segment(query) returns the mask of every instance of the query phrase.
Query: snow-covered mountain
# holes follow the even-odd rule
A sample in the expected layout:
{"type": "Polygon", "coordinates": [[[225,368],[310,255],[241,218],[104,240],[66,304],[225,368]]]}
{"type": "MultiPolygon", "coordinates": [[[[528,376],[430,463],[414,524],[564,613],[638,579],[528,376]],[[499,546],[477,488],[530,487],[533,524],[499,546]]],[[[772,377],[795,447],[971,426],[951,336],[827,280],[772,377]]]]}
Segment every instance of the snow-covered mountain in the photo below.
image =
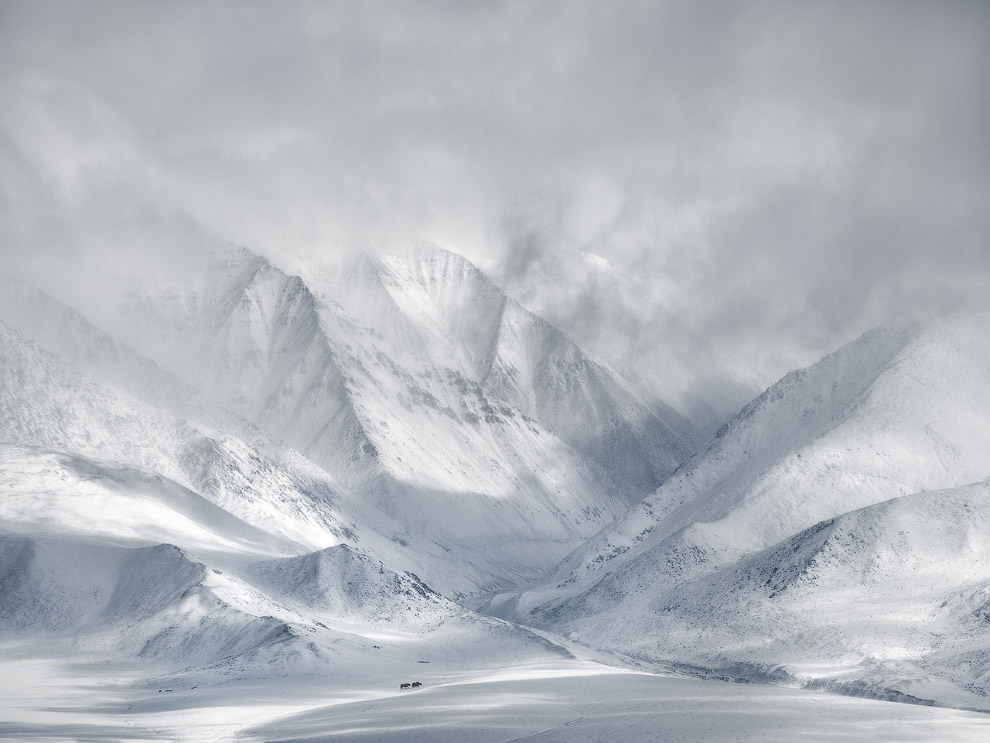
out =
{"type": "MultiPolygon", "coordinates": [[[[4,467],[12,472],[5,480],[11,488],[32,491],[56,470],[54,481],[66,485],[70,494],[78,483],[125,482],[128,494],[141,489],[137,483],[158,478],[203,497],[252,525],[312,548],[328,546],[354,536],[354,527],[339,510],[347,491],[295,453],[272,445],[267,452],[235,437],[171,414],[109,385],[100,384],[0,321],[0,361],[4,367],[0,383],[0,444],[4,446],[4,467]]],[[[114,530],[114,510],[107,509],[105,529],[114,530]]],[[[63,512],[62,503],[52,503],[52,518],[63,512]]]]}
{"type": "Polygon", "coordinates": [[[356,666],[388,680],[401,669],[417,670],[419,659],[430,658],[438,674],[471,658],[481,663],[488,641],[511,657],[542,659],[559,653],[533,634],[469,612],[435,592],[411,573],[390,567],[377,554],[405,567],[424,559],[373,529],[389,522],[387,515],[354,506],[358,498],[300,455],[263,440],[261,448],[174,415],[86,375],[0,321],[0,430],[5,441],[0,444],[0,628],[9,652],[33,658],[39,646],[51,657],[93,660],[149,685],[189,689],[244,680],[269,682],[273,678],[334,678],[344,684],[356,666]],[[360,526],[344,517],[357,511],[366,519],[360,526]]]}
{"type": "MultiPolygon", "coordinates": [[[[407,566],[449,596],[513,587],[536,577],[663,480],[701,441],[696,428],[671,410],[645,405],[618,376],[588,357],[561,332],[521,308],[466,260],[440,250],[422,248],[374,258],[359,253],[333,269],[315,271],[310,285],[243,249],[221,249],[183,279],[126,287],[126,305],[109,336],[73,310],[25,283],[5,278],[0,318],[7,322],[5,364],[24,367],[8,397],[9,432],[4,441],[147,468],[229,508],[231,498],[250,499],[256,517],[286,497],[244,495],[258,469],[293,483],[294,514],[305,513],[305,527],[275,515],[284,530],[322,530],[326,502],[333,502],[332,527],[379,542],[374,554],[407,566]],[[55,355],[36,353],[28,337],[55,355]]],[[[312,534],[301,542],[313,548],[326,545],[312,534]]]]}
{"type": "MultiPolygon", "coordinates": [[[[863,514],[887,514],[876,504],[916,492],[959,487],[987,478],[990,468],[990,321],[983,315],[927,329],[909,328],[873,331],[807,369],[789,374],[744,409],[704,452],[699,453],[652,494],[570,556],[547,577],[522,593],[495,597],[491,611],[575,635],[590,643],[640,652],[647,657],[712,662],[796,663],[801,651],[813,658],[829,621],[842,621],[842,635],[868,649],[874,608],[846,589],[828,594],[839,607],[830,620],[823,613],[807,612],[802,637],[793,641],[788,653],[776,654],[775,633],[767,631],[790,593],[755,607],[752,591],[740,587],[743,608],[713,597],[712,581],[755,560],[765,568],[799,551],[835,519],[864,508],[863,514]],[[750,640],[690,643],[668,636],[667,615],[691,617],[683,632],[732,633],[740,615],[749,618],[750,640]]],[[[916,549],[952,551],[963,531],[932,526],[930,536],[919,526],[918,542],[905,540],[897,558],[909,562],[926,559],[911,553],[916,549]]],[[[936,568],[950,597],[963,582],[957,563],[936,568]]],[[[853,585],[860,585],[863,571],[845,562],[837,570],[853,585]]],[[[904,502],[940,502],[922,494],[904,502]]],[[[752,579],[753,590],[774,584],[752,579]]],[[[967,507],[983,510],[979,498],[967,507]]],[[[897,590],[885,594],[894,606],[897,590]]],[[[872,590],[862,583],[862,597],[872,590]]]]}
{"type": "Polygon", "coordinates": [[[112,335],[35,287],[5,277],[0,290],[0,626],[7,652],[34,664],[45,647],[47,679],[68,663],[89,663],[127,678],[131,695],[159,691],[198,695],[200,689],[237,684],[347,685],[354,675],[393,687],[397,678],[441,681],[468,668],[584,663],[537,633],[470,611],[448,598],[519,585],[542,573],[674,469],[698,441],[694,427],[671,411],[666,419],[642,403],[621,379],[583,354],[564,334],[517,306],[467,262],[445,253],[410,253],[391,259],[361,257],[317,292],[258,257],[241,250],[224,253],[186,280],[151,292],[136,286],[112,335]]]}
{"type": "MultiPolygon", "coordinates": [[[[404,482],[431,483],[444,489],[476,488],[502,468],[500,461],[483,473],[470,469],[478,450],[468,444],[460,473],[437,468],[414,434],[403,439],[403,425],[423,436],[422,416],[432,418],[426,430],[441,432],[455,427],[442,443],[446,452],[483,437],[486,449],[519,449],[515,427],[506,423],[521,414],[536,424],[608,471],[629,500],[653,488],[702,442],[694,426],[668,408],[660,416],[639,400],[623,381],[585,355],[568,337],[515,303],[465,259],[438,249],[420,248],[376,258],[360,254],[333,271],[316,272],[315,288],[242,249],[219,254],[203,275],[158,296],[140,295],[132,304],[133,316],[151,321],[135,325],[133,341],[211,399],[217,399],[326,467],[355,479],[381,467],[404,482]]],[[[492,484],[503,491],[507,482],[497,479],[492,484]]]]}
{"type": "Polygon", "coordinates": [[[166,290],[132,292],[127,315],[133,323],[129,341],[208,400],[216,401],[302,453],[360,495],[354,508],[370,511],[355,518],[374,521],[376,530],[421,556],[414,569],[442,592],[468,593],[530,581],[655,486],[701,441],[693,426],[670,409],[663,418],[637,398],[620,378],[588,357],[561,332],[519,307],[467,261],[444,251],[422,248],[375,259],[361,254],[330,271],[315,271],[314,288],[243,249],[219,253],[202,273],[166,290]]]}
{"type": "Polygon", "coordinates": [[[810,367],[790,374],[758,396],[694,456],[713,409],[696,426],[658,398],[666,383],[631,382],[586,352],[565,332],[526,310],[468,261],[445,251],[423,247],[376,255],[356,254],[293,277],[248,250],[222,250],[178,281],[127,287],[126,307],[111,335],[43,291],[3,278],[0,295],[0,628],[24,654],[43,637],[61,654],[113,660],[123,672],[186,689],[239,680],[333,676],[356,666],[379,678],[429,659],[435,673],[485,663],[488,644],[503,663],[573,658],[573,650],[720,676],[774,681],[909,701],[926,700],[981,709],[990,690],[986,625],[990,539],[990,318],[873,331],[810,367]],[[483,600],[488,617],[467,610],[483,600]]]}
{"type": "Polygon", "coordinates": [[[423,247],[378,259],[379,279],[396,305],[428,341],[433,358],[457,360],[455,368],[487,391],[533,418],[569,445],[591,456],[618,480],[642,488],[661,481],[703,442],[695,427],[661,400],[655,400],[653,408],[645,404],[622,379],[587,355],[570,337],[513,301],[470,262],[447,251],[423,247]]]}
{"type": "Polygon", "coordinates": [[[932,700],[964,707],[985,708],[990,684],[990,627],[987,622],[990,590],[990,482],[943,491],[929,491],[887,500],[822,522],[738,562],[658,593],[648,585],[621,597],[614,584],[604,581],[591,590],[595,602],[622,601],[621,611],[601,610],[578,624],[577,635],[653,661],[697,666],[717,675],[782,682],[905,701],[932,700]]]}

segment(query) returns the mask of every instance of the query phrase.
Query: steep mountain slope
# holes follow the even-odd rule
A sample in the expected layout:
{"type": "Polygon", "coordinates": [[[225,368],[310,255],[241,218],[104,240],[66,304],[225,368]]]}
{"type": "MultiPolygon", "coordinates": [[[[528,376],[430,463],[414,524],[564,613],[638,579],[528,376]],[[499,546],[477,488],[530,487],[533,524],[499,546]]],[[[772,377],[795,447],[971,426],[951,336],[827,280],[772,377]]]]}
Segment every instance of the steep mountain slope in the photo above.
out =
{"type": "Polygon", "coordinates": [[[385,391],[404,395],[410,403],[452,397],[451,413],[498,418],[497,405],[516,409],[608,470],[617,483],[649,490],[674,469],[700,442],[692,425],[668,408],[664,419],[641,403],[616,376],[587,358],[566,336],[515,304],[467,260],[437,249],[421,248],[374,259],[360,255],[330,271],[318,272],[319,297],[297,277],[291,277],[245,250],[221,252],[207,271],[191,284],[154,296],[144,293],[131,303],[132,310],[152,322],[135,330],[135,342],[212,399],[219,399],[272,434],[286,439],[314,460],[343,473],[351,470],[356,459],[373,468],[369,456],[378,446],[366,409],[385,391]]]}
{"type": "MultiPolygon", "coordinates": [[[[683,604],[696,621],[732,624],[735,608],[711,598],[680,599],[686,586],[712,579],[712,575],[824,520],[912,492],[960,486],[986,477],[990,469],[990,323],[984,315],[924,329],[909,328],[873,331],[807,369],[789,374],[743,410],[706,451],[697,455],[653,494],[562,562],[550,576],[522,593],[493,598],[489,610],[561,631],[577,633],[584,641],[619,648],[657,646],[663,635],[658,613],[683,604]]],[[[870,607],[853,602],[833,617],[851,639],[862,635],[862,647],[870,647],[870,607]]],[[[783,662],[783,655],[761,627],[779,608],[769,605],[766,616],[756,611],[750,641],[769,646],[760,662],[783,662]]],[[[795,641],[791,660],[818,647],[813,629],[795,641]]],[[[931,549],[951,551],[954,537],[933,527],[931,549]]],[[[685,657],[701,654],[701,646],[673,637],[670,657],[677,657],[677,643],[686,642],[685,657]]],[[[713,641],[715,648],[743,647],[743,640],[713,641]]],[[[861,571],[846,563],[853,576],[850,586],[862,577],[861,571]]],[[[790,548],[783,548],[767,560],[783,560],[790,548]]]]}
{"type": "Polygon", "coordinates": [[[928,329],[874,330],[807,369],[790,373],[744,409],[705,452],[699,453],[651,495],[565,560],[549,579],[523,598],[524,612],[552,597],[554,604],[574,598],[608,574],[614,584],[626,566],[639,560],[655,572],[652,590],[662,590],[748,555],[819,521],[888,498],[925,489],[951,487],[983,479],[990,469],[990,324],[984,315],[928,329]]]}
{"type": "Polygon", "coordinates": [[[674,413],[666,423],[640,403],[614,375],[585,357],[563,334],[518,307],[469,263],[443,251],[421,250],[378,261],[362,255],[323,280],[322,295],[247,251],[223,252],[202,275],[163,294],[134,294],[128,314],[134,321],[133,342],[184,381],[294,447],[361,495],[354,503],[356,519],[373,519],[378,531],[411,548],[414,569],[440,590],[471,594],[532,579],[613,518],[687,456],[695,442],[691,427],[674,413]],[[450,555],[467,563],[453,570],[450,555]]]}
{"type": "Polygon", "coordinates": [[[342,370],[321,329],[318,303],[298,278],[285,275],[260,258],[243,250],[219,254],[198,277],[157,295],[135,292],[127,310],[134,320],[132,341],[138,348],[202,394],[260,426],[268,434],[284,440],[343,478],[354,479],[374,467],[373,448],[357,419],[342,370]]]}
{"type": "Polygon", "coordinates": [[[76,313],[24,284],[12,283],[18,298],[6,300],[3,314],[43,339],[60,357],[45,354],[7,327],[2,332],[4,367],[11,372],[3,390],[4,440],[144,467],[198,493],[254,524],[277,523],[283,536],[313,548],[360,539],[378,555],[416,571],[441,590],[458,595],[525,582],[553,564],[621,510],[628,495],[601,468],[522,413],[490,397],[479,385],[445,367],[395,363],[380,349],[373,331],[354,324],[339,307],[318,301],[301,283],[243,251],[214,265],[198,286],[144,307],[160,316],[143,339],[182,380],[96,329],[76,313]],[[296,445],[322,465],[322,469],[266,439],[241,416],[250,416],[261,428],[296,445]],[[212,428],[183,420],[132,395],[195,418],[203,414],[212,428]],[[71,369],[73,363],[114,384],[118,390],[97,384],[71,369]],[[353,494],[324,473],[327,469],[344,478],[358,491],[353,494]],[[216,430],[250,433],[253,444],[216,430]]]}
{"type": "Polygon", "coordinates": [[[381,282],[409,320],[448,358],[458,360],[458,370],[516,408],[533,417],[562,440],[593,457],[620,481],[631,481],[636,487],[648,489],[661,481],[702,442],[694,426],[658,399],[653,410],[639,400],[622,380],[589,357],[564,333],[517,304],[466,259],[436,248],[422,247],[380,257],[381,282]]]}

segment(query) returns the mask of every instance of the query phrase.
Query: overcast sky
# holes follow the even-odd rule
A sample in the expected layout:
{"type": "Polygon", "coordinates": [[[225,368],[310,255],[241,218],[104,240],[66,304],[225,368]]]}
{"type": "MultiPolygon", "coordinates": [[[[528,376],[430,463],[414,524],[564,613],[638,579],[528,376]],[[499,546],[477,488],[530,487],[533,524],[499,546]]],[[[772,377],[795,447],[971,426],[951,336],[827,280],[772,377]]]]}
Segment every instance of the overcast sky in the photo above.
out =
{"type": "Polygon", "coordinates": [[[175,264],[176,257],[224,241],[242,244],[290,268],[327,252],[429,240],[478,261],[510,286],[559,251],[584,250],[605,256],[655,289],[656,297],[691,328],[770,376],[814,359],[874,324],[986,306],[990,280],[990,3],[982,2],[478,2],[0,2],[0,248],[10,269],[29,274],[72,266],[55,281],[77,293],[96,276],[175,264]]]}

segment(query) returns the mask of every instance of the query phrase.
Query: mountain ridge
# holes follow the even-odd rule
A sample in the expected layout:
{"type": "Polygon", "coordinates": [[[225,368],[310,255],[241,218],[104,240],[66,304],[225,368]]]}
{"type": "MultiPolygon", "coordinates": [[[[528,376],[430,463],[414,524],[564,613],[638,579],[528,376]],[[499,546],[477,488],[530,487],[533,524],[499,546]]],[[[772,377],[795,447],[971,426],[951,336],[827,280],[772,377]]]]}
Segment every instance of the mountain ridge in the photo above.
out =
{"type": "MultiPolygon", "coordinates": [[[[834,530],[860,513],[882,514],[901,505],[939,498],[919,491],[959,488],[968,493],[990,475],[990,350],[988,317],[980,315],[929,328],[915,326],[873,331],[807,369],[792,372],[745,408],[707,448],[688,461],[661,487],[566,558],[549,575],[520,592],[493,596],[483,610],[614,650],[653,647],[646,656],[667,663],[678,659],[705,666],[798,664],[802,653],[810,660],[821,650],[814,611],[803,618],[806,634],[794,629],[789,647],[775,642],[774,622],[809,567],[787,571],[788,560],[805,552],[813,556],[833,538],[834,530]],[[724,605],[732,585],[750,585],[734,605],[724,605]],[[759,580],[738,571],[762,558],[759,580]],[[655,650],[662,637],[681,650],[655,650]],[[743,652],[744,642],[752,642],[754,650],[743,652]],[[691,640],[700,631],[707,641],[691,640]]],[[[896,651],[897,631],[883,636],[892,653],[906,652],[922,664],[898,666],[891,657],[872,670],[862,656],[827,683],[867,682],[923,699],[957,699],[951,703],[978,706],[974,697],[959,696],[968,686],[990,693],[981,674],[953,687],[951,663],[926,657],[919,648],[936,646],[939,635],[911,629],[919,644],[909,650],[896,651]],[[909,682],[911,672],[946,681],[918,686],[909,682]]],[[[848,627],[840,642],[870,646],[868,610],[842,597],[854,587],[866,590],[851,563],[844,563],[850,586],[834,589],[836,627],[848,627]]],[[[930,524],[932,544],[948,550],[954,539],[950,525],[938,531],[930,524]]],[[[963,569],[937,563],[933,573],[942,583],[963,569]]],[[[807,683],[826,683],[827,673],[804,673],[807,683]]],[[[963,634],[954,620],[947,621],[945,638],[963,634]]],[[[921,547],[906,542],[902,549],[906,561],[921,547]]],[[[942,600],[954,601],[962,586],[947,589],[942,600]]],[[[893,607],[901,597],[884,588],[886,601],[893,607]]],[[[970,505],[982,514],[987,504],[983,496],[970,505]]],[[[828,602],[824,588],[816,601],[828,602]]]]}

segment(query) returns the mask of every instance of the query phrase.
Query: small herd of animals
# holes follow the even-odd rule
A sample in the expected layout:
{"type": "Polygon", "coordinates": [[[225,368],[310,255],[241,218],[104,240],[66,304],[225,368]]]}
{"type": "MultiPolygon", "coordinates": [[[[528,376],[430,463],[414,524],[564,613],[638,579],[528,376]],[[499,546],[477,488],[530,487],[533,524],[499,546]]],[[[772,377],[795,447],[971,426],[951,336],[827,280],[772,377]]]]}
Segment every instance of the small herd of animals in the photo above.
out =
{"type": "Polygon", "coordinates": [[[422,686],[421,682],[417,682],[407,683],[400,683],[400,690],[412,688],[419,688],[422,686]]]}

